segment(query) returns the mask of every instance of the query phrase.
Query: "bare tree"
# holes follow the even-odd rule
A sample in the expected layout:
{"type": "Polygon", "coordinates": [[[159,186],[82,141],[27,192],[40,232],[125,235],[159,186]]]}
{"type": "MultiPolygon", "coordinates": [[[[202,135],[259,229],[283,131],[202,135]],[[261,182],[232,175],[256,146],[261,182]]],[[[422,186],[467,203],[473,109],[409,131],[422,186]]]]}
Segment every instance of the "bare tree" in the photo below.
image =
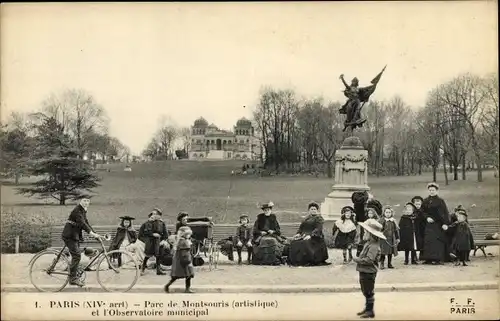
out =
{"type": "MultiPolygon", "coordinates": [[[[484,154],[481,148],[478,132],[481,133],[481,116],[485,108],[488,95],[484,88],[484,80],[477,76],[470,74],[463,74],[440,86],[437,92],[437,98],[441,104],[455,116],[457,121],[463,123],[468,136],[470,140],[471,146],[475,156],[478,169],[477,176],[478,183],[483,180],[482,176],[483,160],[484,154]]],[[[450,128],[452,126],[451,122],[444,120],[450,128]]]]}
{"type": "Polygon", "coordinates": [[[97,103],[93,96],[82,89],[69,89],[58,95],[53,94],[46,99],[42,104],[42,115],[53,118],[60,123],[65,130],[65,134],[69,134],[77,149],[79,157],[82,159],[85,153],[88,152],[89,145],[93,139],[93,133],[106,134],[108,129],[109,120],[103,107],[97,103]]]}
{"type": "Polygon", "coordinates": [[[341,105],[341,104],[337,102],[335,103],[331,103],[327,106],[321,108],[320,112],[319,123],[318,146],[327,165],[327,174],[329,178],[333,178],[332,164],[333,166],[333,158],[338,148],[342,145],[343,139],[343,120],[338,111],[341,105]]]}
{"type": "Polygon", "coordinates": [[[181,137],[184,151],[188,154],[191,146],[191,128],[187,127],[184,127],[179,130],[179,136],[181,137]]]}

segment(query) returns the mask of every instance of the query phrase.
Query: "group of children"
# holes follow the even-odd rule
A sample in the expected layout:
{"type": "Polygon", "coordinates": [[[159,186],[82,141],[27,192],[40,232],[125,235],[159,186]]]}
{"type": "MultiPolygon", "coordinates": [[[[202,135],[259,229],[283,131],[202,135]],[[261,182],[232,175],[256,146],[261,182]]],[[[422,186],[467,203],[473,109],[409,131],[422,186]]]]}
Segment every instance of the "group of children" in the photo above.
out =
{"type": "MultiPolygon", "coordinates": [[[[399,225],[395,221],[393,208],[386,206],[383,211],[383,217],[379,219],[374,209],[367,209],[368,217],[365,222],[356,223],[352,208],[346,207],[342,209],[342,217],[338,224],[349,228],[334,227],[333,231],[338,233],[337,237],[352,241],[351,246],[344,247],[344,263],[346,256],[345,252],[349,250],[349,258],[357,264],[356,270],[358,271],[361,290],[365,298],[365,308],[357,314],[362,318],[374,318],[374,293],[375,281],[379,265],[383,270],[385,256],[387,256],[387,268],[393,268],[391,260],[393,255],[397,255],[399,242],[404,242],[403,250],[405,251],[405,265],[409,263],[409,254],[411,254],[411,264],[417,264],[416,251],[419,247],[418,240],[418,227],[416,210],[420,209],[422,198],[416,197],[406,204],[399,225]],[[362,235],[360,242],[363,247],[358,257],[352,258],[350,250],[354,241],[356,232],[362,235]],[[353,230],[351,225],[358,225],[359,229],[353,230]],[[346,220],[351,222],[345,224],[346,220]]],[[[456,265],[466,265],[467,256],[474,244],[471,231],[467,221],[467,211],[459,205],[451,216],[451,223],[448,228],[452,239],[451,245],[452,257],[457,257],[456,265]]],[[[339,241],[335,244],[344,244],[339,241]]]]}
{"type": "MultiPolygon", "coordinates": [[[[417,196],[405,205],[399,224],[394,217],[394,209],[390,206],[384,206],[381,218],[377,212],[377,208],[369,206],[366,210],[366,218],[378,221],[382,227],[381,231],[385,237],[380,243],[380,257],[379,264],[381,270],[386,268],[385,262],[387,257],[387,268],[393,269],[392,258],[398,255],[398,251],[404,251],[405,255],[404,264],[418,264],[417,251],[422,252],[423,244],[423,228],[419,221],[424,220],[423,213],[419,212],[423,199],[417,196]]],[[[335,222],[332,231],[334,248],[342,249],[343,255],[343,263],[347,264],[353,261],[352,249],[357,248],[356,257],[359,257],[361,250],[366,242],[363,237],[365,231],[357,221],[354,209],[350,206],[344,206],[341,211],[341,218],[335,222]]],[[[448,228],[447,234],[451,239],[450,256],[456,259],[455,265],[461,264],[465,267],[470,250],[474,248],[474,242],[467,218],[467,213],[464,207],[459,205],[451,216],[451,223],[448,228]]]]}

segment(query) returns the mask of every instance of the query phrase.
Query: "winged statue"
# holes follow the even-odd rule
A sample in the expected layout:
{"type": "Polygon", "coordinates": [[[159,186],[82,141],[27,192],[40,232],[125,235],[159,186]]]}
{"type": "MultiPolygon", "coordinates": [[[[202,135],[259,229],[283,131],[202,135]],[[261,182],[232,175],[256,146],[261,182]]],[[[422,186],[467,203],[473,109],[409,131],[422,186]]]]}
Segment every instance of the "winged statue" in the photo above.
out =
{"type": "Polygon", "coordinates": [[[343,131],[350,127],[352,131],[358,127],[362,127],[367,120],[361,116],[361,110],[370,97],[374,92],[381,77],[387,66],[385,66],[379,74],[371,80],[371,85],[359,88],[359,80],[355,76],[352,80],[350,85],[345,81],[343,73],[340,77],[345,87],[344,94],[348,99],[344,105],[339,110],[340,114],[344,114],[347,115],[344,125],[343,131]]]}

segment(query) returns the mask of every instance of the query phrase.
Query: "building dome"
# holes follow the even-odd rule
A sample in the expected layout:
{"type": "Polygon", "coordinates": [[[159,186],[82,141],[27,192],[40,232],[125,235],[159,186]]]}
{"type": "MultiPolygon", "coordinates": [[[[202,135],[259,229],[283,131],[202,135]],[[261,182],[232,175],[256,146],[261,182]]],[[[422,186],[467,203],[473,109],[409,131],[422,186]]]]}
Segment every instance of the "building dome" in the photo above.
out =
{"type": "Polygon", "coordinates": [[[206,127],[208,126],[208,122],[202,117],[198,118],[200,119],[195,120],[194,125],[194,127],[206,127]]]}
{"type": "Polygon", "coordinates": [[[218,130],[218,127],[214,124],[213,123],[209,126],[207,127],[210,129],[218,130]]]}
{"type": "Polygon", "coordinates": [[[251,126],[251,122],[247,119],[243,117],[244,118],[239,119],[236,124],[237,127],[247,127],[251,126]]]}

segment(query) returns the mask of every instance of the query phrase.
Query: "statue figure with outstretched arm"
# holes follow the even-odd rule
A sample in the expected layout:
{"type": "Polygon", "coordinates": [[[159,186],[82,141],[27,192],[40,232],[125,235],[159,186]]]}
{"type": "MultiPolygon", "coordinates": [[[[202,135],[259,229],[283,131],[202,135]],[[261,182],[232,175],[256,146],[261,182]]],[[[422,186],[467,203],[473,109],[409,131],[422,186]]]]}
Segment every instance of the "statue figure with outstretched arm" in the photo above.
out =
{"type": "Polygon", "coordinates": [[[362,127],[366,120],[361,118],[361,109],[375,90],[378,83],[386,67],[384,67],[380,73],[371,81],[371,85],[365,87],[359,88],[359,81],[356,77],[352,79],[350,86],[345,80],[343,74],[339,76],[345,87],[344,94],[348,99],[346,103],[340,108],[339,112],[342,114],[346,114],[346,118],[343,131],[350,127],[352,131],[358,127],[362,127]]]}

